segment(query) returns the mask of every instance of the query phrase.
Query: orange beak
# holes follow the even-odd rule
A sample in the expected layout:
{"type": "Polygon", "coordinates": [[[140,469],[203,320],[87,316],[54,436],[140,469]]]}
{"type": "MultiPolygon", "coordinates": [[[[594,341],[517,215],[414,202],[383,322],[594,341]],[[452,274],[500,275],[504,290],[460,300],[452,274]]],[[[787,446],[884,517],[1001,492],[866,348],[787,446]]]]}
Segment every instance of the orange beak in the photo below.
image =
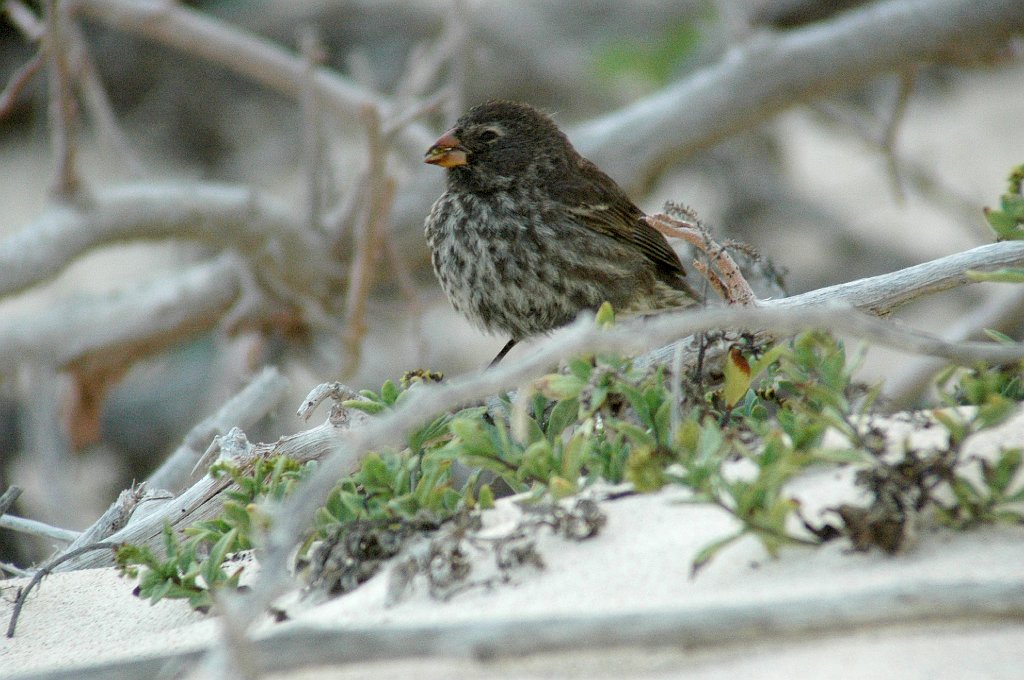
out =
{"type": "Polygon", "coordinates": [[[460,140],[454,135],[452,131],[448,131],[437,140],[426,152],[424,162],[447,168],[467,165],[467,150],[461,146],[460,140]]]}

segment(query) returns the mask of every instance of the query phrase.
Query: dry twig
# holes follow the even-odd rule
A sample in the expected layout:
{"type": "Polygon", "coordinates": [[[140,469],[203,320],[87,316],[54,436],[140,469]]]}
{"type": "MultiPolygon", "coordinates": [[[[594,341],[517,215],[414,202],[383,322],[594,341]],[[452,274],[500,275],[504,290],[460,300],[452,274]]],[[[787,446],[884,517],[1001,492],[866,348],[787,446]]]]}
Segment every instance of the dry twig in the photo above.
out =
{"type": "Polygon", "coordinates": [[[43,52],[39,52],[32,59],[27,62],[12,76],[4,89],[0,94],[0,119],[6,116],[12,109],[24,87],[31,81],[33,77],[41,71],[46,62],[46,56],[43,52]]]}
{"type": "Polygon", "coordinates": [[[84,188],[76,166],[78,107],[74,96],[67,51],[66,28],[69,19],[66,15],[66,7],[57,0],[47,0],[45,16],[46,33],[44,45],[47,57],[49,90],[48,113],[51,142],[57,163],[52,193],[60,201],[70,201],[78,197],[84,188]]]}
{"type": "Polygon", "coordinates": [[[685,221],[667,214],[661,213],[644,217],[646,223],[667,236],[681,239],[705,254],[717,272],[699,260],[692,263],[720,296],[730,304],[751,305],[756,303],[756,296],[733,259],[726,249],[711,239],[709,232],[691,210],[676,207],[675,211],[679,212],[685,217],[685,221]]]}

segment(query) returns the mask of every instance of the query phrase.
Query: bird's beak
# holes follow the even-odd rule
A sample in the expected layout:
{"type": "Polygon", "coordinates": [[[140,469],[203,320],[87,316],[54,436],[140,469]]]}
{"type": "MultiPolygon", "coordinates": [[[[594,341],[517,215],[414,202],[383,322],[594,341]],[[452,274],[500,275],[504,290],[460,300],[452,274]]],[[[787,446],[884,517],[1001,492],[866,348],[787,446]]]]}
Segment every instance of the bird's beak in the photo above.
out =
{"type": "Polygon", "coordinates": [[[467,165],[467,150],[461,144],[460,140],[450,130],[440,137],[426,152],[424,162],[447,168],[467,165]]]}

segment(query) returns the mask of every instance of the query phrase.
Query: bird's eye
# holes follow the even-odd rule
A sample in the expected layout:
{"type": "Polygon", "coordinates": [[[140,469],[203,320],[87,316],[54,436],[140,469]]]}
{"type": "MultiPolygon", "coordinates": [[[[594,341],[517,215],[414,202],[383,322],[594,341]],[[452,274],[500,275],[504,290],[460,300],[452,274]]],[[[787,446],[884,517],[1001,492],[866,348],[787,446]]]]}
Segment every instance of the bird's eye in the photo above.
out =
{"type": "Polygon", "coordinates": [[[491,142],[497,139],[500,135],[496,130],[488,128],[481,132],[479,137],[481,141],[486,142],[491,142]]]}

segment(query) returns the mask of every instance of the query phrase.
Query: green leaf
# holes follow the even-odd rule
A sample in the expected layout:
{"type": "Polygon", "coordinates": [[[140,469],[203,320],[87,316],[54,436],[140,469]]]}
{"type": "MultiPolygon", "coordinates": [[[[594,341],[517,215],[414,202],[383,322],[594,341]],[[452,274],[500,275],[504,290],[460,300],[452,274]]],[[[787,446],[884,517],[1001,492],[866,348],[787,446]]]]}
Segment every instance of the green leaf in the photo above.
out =
{"type": "Polygon", "coordinates": [[[690,578],[694,578],[720,551],[733,543],[745,535],[746,531],[744,528],[734,533],[713,541],[700,550],[694,557],[691,565],[690,578]]]}
{"type": "Polygon", "coordinates": [[[1024,221],[1024,196],[1018,193],[1004,194],[1001,198],[1001,206],[1002,210],[1018,222],[1024,221]]]}
{"type": "Polygon", "coordinates": [[[529,445],[523,453],[520,469],[521,473],[528,475],[533,478],[545,481],[555,472],[555,464],[552,443],[545,439],[541,439],[529,445]]]}
{"type": "Polygon", "coordinates": [[[632,442],[634,446],[643,447],[654,449],[657,445],[657,441],[648,430],[625,421],[616,420],[608,424],[614,429],[632,442]]]}
{"type": "Polygon", "coordinates": [[[579,411],[579,403],[577,398],[573,398],[560,401],[553,408],[548,419],[546,434],[549,441],[553,441],[557,438],[570,426],[576,421],[579,411]]]}
{"type": "Polygon", "coordinates": [[[1018,448],[1003,449],[995,465],[984,466],[983,469],[986,483],[997,496],[1002,496],[1006,492],[1021,468],[1022,460],[1022,450],[1018,448]]]}
{"type": "Polygon", "coordinates": [[[344,407],[362,411],[368,414],[373,415],[380,413],[386,409],[386,405],[378,401],[346,400],[341,403],[344,407]]]}
{"type": "Polygon", "coordinates": [[[967,425],[956,416],[953,411],[945,410],[934,410],[931,415],[943,425],[950,434],[950,439],[952,445],[962,441],[967,434],[967,425]]]}
{"type": "Polygon", "coordinates": [[[385,493],[393,489],[394,475],[378,453],[373,453],[363,459],[359,475],[360,483],[371,493],[385,493]]]}
{"type": "Polygon", "coordinates": [[[434,420],[425,427],[417,431],[410,436],[409,444],[409,448],[414,451],[418,451],[425,446],[447,435],[449,430],[448,426],[451,419],[451,415],[445,414],[434,420]]]}
{"type": "Polygon", "coordinates": [[[993,394],[988,396],[983,403],[979,405],[974,419],[976,426],[980,429],[991,428],[1004,422],[1017,410],[1017,404],[1011,400],[997,394],[993,394]]]}
{"type": "Polygon", "coordinates": [[[484,424],[477,420],[460,417],[453,420],[450,424],[450,429],[458,438],[463,450],[469,455],[493,457],[495,453],[493,441],[488,435],[484,424]]]}
{"type": "Polygon", "coordinates": [[[605,329],[613,326],[615,321],[615,313],[613,307],[609,302],[605,301],[601,305],[598,310],[595,317],[595,325],[599,328],[605,329]]]}
{"type": "Polygon", "coordinates": [[[575,375],[555,373],[543,376],[535,382],[535,387],[544,397],[554,400],[566,400],[578,397],[586,383],[575,375]]]}
{"type": "MultiPolygon", "coordinates": [[[[985,329],[984,332],[989,338],[1001,344],[1008,345],[1012,345],[1017,344],[1015,340],[1006,334],[994,329],[985,329]]],[[[1024,270],[1021,270],[1023,274],[1024,270]]]]}
{"type": "Polygon", "coordinates": [[[777,362],[782,356],[790,353],[790,350],[786,343],[778,343],[766,352],[761,355],[750,367],[752,378],[761,375],[768,367],[777,362]]]}
{"type": "Polygon", "coordinates": [[[381,388],[380,395],[381,400],[389,405],[393,405],[399,397],[399,390],[392,380],[388,379],[383,384],[381,388]]]}
{"type": "Polygon", "coordinates": [[[567,364],[569,371],[581,381],[586,382],[590,380],[593,370],[593,365],[591,361],[581,358],[574,358],[569,360],[567,364]]]}
{"type": "Polygon", "coordinates": [[[494,497],[493,492],[489,484],[483,484],[480,488],[477,499],[481,508],[485,510],[494,508],[494,497]]]}
{"type": "Polygon", "coordinates": [[[653,450],[647,447],[635,446],[626,461],[626,477],[633,485],[636,490],[641,493],[647,493],[656,491],[662,488],[668,481],[663,469],[663,465],[657,458],[653,450]]]}
{"type": "Polygon", "coordinates": [[[221,567],[227,554],[232,550],[235,541],[237,537],[237,531],[233,529],[222,537],[211,549],[210,553],[204,564],[202,573],[208,587],[212,588],[221,581],[224,577],[221,567]]]}
{"type": "Polygon", "coordinates": [[[1024,236],[1024,232],[1018,228],[1018,220],[1012,215],[1003,211],[984,208],[984,215],[990,226],[999,238],[1009,240],[1013,240],[1018,239],[1024,236]]]}

